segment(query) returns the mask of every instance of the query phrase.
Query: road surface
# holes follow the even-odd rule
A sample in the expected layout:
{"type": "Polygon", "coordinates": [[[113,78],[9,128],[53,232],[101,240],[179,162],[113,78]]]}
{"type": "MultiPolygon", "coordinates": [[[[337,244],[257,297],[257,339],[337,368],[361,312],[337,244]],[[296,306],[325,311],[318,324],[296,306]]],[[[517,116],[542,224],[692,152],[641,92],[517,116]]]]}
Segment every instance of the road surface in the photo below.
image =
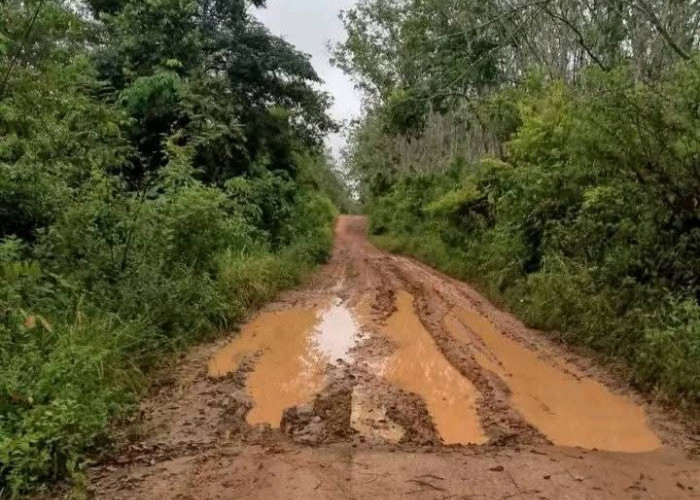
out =
{"type": "Polygon", "coordinates": [[[89,491],[97,499],[480,499],[697,498],[700,494],[700,464],[696,457],[697,440],[683,423],[628,389],[615,375],[520,323],[467,286],[413,260],[379,251],[367,241],[365,218],[347,216],[338,220],[333,260],[302,288],[288,292],[256,315],[241,331],[189,353],[142,404],[140,420],[130,427],[121,454],[91,471],[89,491]]]}

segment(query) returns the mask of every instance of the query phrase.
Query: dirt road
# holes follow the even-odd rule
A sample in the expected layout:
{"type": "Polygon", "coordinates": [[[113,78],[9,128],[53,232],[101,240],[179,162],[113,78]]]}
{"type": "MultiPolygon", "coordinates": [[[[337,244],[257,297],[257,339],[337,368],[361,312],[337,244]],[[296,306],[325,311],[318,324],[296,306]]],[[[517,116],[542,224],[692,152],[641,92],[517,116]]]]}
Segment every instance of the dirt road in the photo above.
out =
{"type": "Polygon", "coordinates": [[[288,293],[257,315],[248,325],[221,342],[192,351],[142,406],[142,422],[132,430],[122,455],[92,471],[89,489],[95,498],[124,499],[478,499],[691,498],[700,497],[700,465],[692,448],[699,442],[686,428],[629,390],[590,361],[546,339],[489,303],[471,288],[410,259],[382,253],[367,242],[363,217],[340,218],[333,260],[306,287],[288,293]]]}

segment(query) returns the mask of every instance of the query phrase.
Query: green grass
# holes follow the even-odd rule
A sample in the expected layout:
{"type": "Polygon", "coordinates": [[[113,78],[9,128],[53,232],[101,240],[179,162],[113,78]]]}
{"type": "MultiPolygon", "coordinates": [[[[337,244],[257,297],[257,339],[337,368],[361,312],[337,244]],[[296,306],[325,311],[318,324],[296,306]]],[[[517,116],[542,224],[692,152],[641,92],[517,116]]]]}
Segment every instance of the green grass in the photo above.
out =
{"type": "MultiPolygon", "coordinates": [[[[5,286],[5,301],[30,293],[36,296],[22,298],[23,307],[15,310],[0,322],[0,348],[4,362],[0,370],[2,385],[0,396],[0,498],[17,496],[46,489],[51,483],[66,477],[79,479],[89,457],[108,448],[110,441],[109,427],[131,415],[139,398],[148,387],[150,370],[190,346],[228,330],[254,310],[274,298],[280,290],[291,287],[303,280],[330,252],[330,221],[327,227],[319,227],[316,235],[276,251],[224,251],[213,257],[214,269],[205,272],[174,264],[169,270],[144,274],[141,279],[128,273],[106,290],[87,295],[72,294],[41,273],[31,279],[29,269],[14,270],[25,277],[15,279],[15,297],[7,297],[10,292],[5,286]],[[29,279],[22,289],[16,282],[29,279]]],[[[5,264],[3,272],[8,275],[11,264],[5,264]]]]}

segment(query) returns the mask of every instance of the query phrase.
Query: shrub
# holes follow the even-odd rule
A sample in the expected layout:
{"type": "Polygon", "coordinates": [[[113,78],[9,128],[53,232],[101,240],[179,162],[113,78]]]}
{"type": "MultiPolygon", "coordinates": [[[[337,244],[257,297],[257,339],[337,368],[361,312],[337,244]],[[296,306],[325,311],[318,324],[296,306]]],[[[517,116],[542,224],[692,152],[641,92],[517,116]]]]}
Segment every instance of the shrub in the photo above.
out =
{"type": "Polygon", "coordinates": [[[697,66],[685,61],[663,82],[640,83],[625,66],[608,73],[589,69],[578,85],[540,81],[523,86],[518,92],[507,90],[497,100],[515,99],[510,107],[520,109],[519,125],[501,160],[486,159],[453,171],[398,176],[386,191],[367,201],[373,230],[382,246],[415,255],[455,275],[475,281],[493,297],[502,300],[531,325],[548,330],[558,330],[570,342],[585,345],[628,364],[631,378],[638,386],[695,406],[700,402],[699,355],[700,230],[697,226],[698,214],[697,136],[700,125],[698,115],[697,66]]]}

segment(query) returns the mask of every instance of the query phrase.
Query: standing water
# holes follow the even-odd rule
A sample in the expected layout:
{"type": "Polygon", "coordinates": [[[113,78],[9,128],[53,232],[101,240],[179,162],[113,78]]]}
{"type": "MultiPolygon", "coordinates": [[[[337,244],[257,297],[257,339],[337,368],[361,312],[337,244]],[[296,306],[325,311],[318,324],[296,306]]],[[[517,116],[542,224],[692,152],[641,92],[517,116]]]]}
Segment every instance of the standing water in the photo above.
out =
{"type": "Polygon", "coordinates": [[[440,351],[431,335],[425,328],[414,310],[413,296],[403,290],[397,294],[397,310],[388,320],[384,331],[396,344],[396,351],[383,362],[378,373],[402,389],[415,393],[422,397],[438,432],[446,444],[482,444],[487,440],[477,415],[476,402],[479,394],[473,384],[448,362],[440,351]]]}
{"type": "Polygon", "coordinates": [[[613,393],[602,384],[590,378],[574,376],[575,369],[540,359],[536,353],[502,334],[485,318],[476,312],[468,309],[456,308],[444,323],[456,335],[472,340],[475,334],[483,349],[476,349],[474,342],[469,342],[475,358],[482,367],[498,375],[509,387],[514,407],[530,422],[557,445],[595,448],[608,451],[631,452],[650,451],[660,447],[661,443],[648,426],[643,409],[624,397],[613,393]]]}
{"type": "Polygon", "coordinates": [[[348,307],[339,299],[334,299],[331,305],[320,311],[313,309],[295,309],[262,313],[246,326],[234,340],[217,353],[208,366],[209,375],[216,378],[235,372],[246,357],[256,357],[253,371],[247,376],[246,389],[253,401],[253,407],[246,418],[250,425],[266,423],[275,429],[279,427],[284,410],[291,407],[307,404],[323,389],[327,364],[349,359],[351,349],[357,341],[358,327],[348,307]]]}

